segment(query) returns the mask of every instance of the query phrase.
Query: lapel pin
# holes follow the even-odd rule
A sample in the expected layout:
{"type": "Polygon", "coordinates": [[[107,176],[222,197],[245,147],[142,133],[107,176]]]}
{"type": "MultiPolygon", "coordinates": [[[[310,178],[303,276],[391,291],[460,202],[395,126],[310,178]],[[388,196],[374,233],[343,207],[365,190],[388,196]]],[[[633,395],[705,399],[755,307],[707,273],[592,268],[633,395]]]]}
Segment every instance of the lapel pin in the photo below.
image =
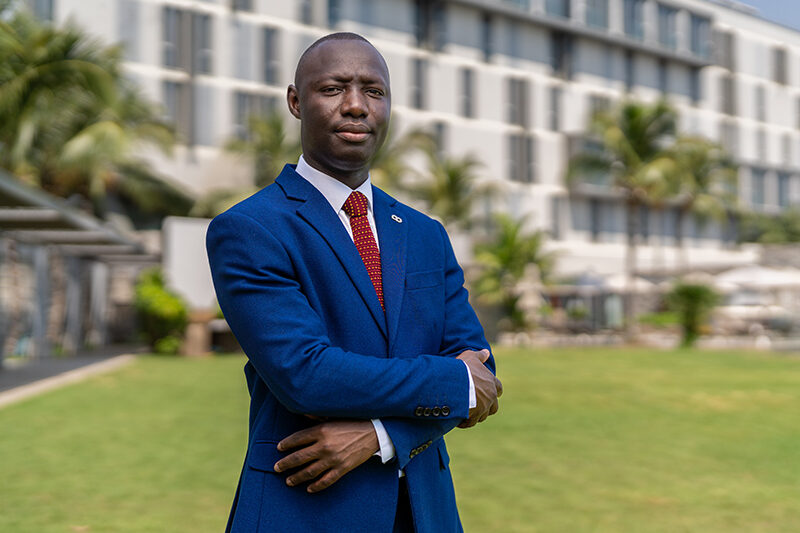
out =
{"type": "Polygon", "coordinates": [[[391,217],[394,221],[398,223],[402,223],[402,218],[401,218],[395,214],[392,214],[391,217]]]}

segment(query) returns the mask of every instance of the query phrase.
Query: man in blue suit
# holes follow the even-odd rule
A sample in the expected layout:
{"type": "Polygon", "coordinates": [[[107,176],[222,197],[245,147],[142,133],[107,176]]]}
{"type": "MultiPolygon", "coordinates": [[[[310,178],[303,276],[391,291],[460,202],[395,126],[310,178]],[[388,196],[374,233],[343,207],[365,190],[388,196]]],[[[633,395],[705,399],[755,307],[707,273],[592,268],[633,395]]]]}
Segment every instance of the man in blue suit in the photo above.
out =
{"type": "Polygon", "coordinates": [[[388,68],[382,56],[368,41],[353,33],[337,33],[319,39],[302,55],[286,97],[291,113],[301,121],[302,155],[297,165],[287,165],[274,183],[214,219],[208,230],[207,249],[220,306],[249,359],[244,371],[251,397],[248,452],[226,531],[235,533],[298,532],[392,532],[442,533],[461,531],[443,435],[456,426],[470,427],[496,412],[502,387],[494,375],[494,361],[463,284],[464,280],[443,226],[370,185],[369,164],[386,137],[391,105],[388,68]]]}

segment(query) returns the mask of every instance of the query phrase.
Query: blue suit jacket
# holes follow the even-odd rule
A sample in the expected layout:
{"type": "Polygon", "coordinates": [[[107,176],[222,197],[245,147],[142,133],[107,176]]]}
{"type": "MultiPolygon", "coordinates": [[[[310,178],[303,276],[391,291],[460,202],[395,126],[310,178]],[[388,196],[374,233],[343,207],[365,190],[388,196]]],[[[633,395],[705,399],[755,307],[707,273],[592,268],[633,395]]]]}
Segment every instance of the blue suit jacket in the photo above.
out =
{"type": "Polygon", "coordinates": [[[287,165],[274,183],[214,219],[207,233],[207,248],[215,286],[222,311],[249,359],[244,369],[251,397],[248,451],[227,530],[237,533],[336,531],[373,533],[392,530],[398,492],[398,468],[405,469],[414,520],[419,533],[441,533],[461,531],[443,435],[468,416],[468,378],[464,363],[453,358],[463,350],[489,348],[482,329],[468,301],[463,275],[442,225],[374,188],[373,205],[380,247],[385,305],[384,314],[358,252],[339,218],[322,194],[287,165]],[[274,473],[273,464],[283,456],[275,446],[288,435],[315,423],[303,414],[340,418],[381,419],[396,448],[397,458],[383,465],[377,457],[356,468],[328,489],[315,494],[285,484],[285,474],[274,473]]]}

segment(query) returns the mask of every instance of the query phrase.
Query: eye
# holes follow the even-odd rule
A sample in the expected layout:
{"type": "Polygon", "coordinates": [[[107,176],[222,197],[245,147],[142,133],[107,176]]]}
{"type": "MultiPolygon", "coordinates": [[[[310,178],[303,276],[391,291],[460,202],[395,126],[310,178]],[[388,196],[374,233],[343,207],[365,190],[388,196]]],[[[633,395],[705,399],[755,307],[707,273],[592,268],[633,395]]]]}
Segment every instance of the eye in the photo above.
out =
{"type": "Polygon", "coordinates": [[[376,97],[380,97],[384,96],[384,92],[382,90],[375,88],[371,88],[366,90],[366,91],[368,95],[376,97]]]}
{"type": "Polygon", "coordinates": [[[328,87],[323,87],[321,90],[322,93],[328,95],[333,95],[337,94],[341,92],[341,88],[340,87],[332,86],[326,86],[328,87]]]}

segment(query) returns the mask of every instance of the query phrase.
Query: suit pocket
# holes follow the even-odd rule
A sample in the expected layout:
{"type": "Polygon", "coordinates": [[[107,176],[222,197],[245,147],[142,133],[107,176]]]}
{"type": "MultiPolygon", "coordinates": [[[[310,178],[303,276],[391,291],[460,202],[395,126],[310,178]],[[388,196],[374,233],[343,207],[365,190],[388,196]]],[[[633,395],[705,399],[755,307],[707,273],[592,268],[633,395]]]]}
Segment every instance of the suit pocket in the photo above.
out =
{"type": "Polygon", "coordinates": [[[444,282],[443,270],[433,270],[431,271],[425,271],[409,273],[406,274],[405,283],[406,290],[413,290],[434,287],[442,285],[444,282]]]}
{"type": "Polygon", "coordinates": [[[278,442],[268,441],[255,441],[251,446],[248,454],[247,463],[250,468],[266,472],[275,472],[274,466],[276,462],[283,458],[286,454],[278,451],[277,446],[278,442]]]}

